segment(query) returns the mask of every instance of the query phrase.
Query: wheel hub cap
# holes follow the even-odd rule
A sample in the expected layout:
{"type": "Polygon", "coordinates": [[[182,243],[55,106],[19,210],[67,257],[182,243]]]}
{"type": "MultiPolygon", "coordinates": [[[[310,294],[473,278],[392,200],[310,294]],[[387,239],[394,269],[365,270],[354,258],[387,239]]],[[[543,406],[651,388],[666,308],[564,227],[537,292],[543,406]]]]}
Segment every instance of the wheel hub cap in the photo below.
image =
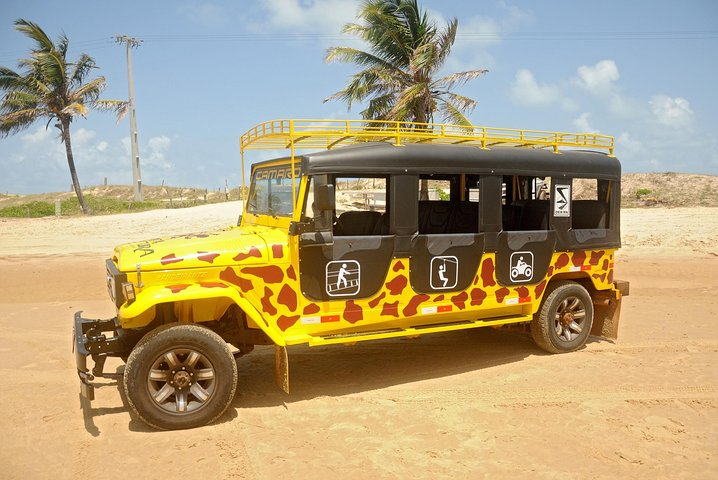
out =
{"type": "Polygon", "coordinates": [[[213,395],[216,389],[215,370],[208,358],[200,352],[190,348],[176,348],[165,352],[158,356],[153,363],[148,373],[147,386],[149,393],[157,406],[163,410],[173,414],[192,412],[204,407],[213,395]]]}
{"type": "Polygon", "coordinates": [[[181,371],[176,373],[173,377],[174,386],[180,389],[187,387],[191,385],[191,378],[189,373],[185,371],[181,371]]]}
{"type": "Polygon", "coordinates": [[[571,324],[575,319],[575,317],[572,312],[565,312],[561,317],[561,323],[565,326],[567,326],[571,324]]]}

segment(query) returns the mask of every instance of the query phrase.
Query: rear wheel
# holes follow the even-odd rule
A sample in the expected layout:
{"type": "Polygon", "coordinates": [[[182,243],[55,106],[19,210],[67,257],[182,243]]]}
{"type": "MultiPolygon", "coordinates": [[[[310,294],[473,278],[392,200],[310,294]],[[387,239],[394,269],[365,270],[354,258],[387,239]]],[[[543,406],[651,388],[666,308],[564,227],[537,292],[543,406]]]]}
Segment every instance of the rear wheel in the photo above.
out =
{"type": "Polygon", "coordinates": [[[551,353],[563,353],[577,350],[586,343],[592,326],[593,316],[593,306],[591,298],[587,290],[581,285],[575,282],[567,281],[557,283],[549,287],[540,309],[534,316],[531,326],[532,337],[539,347],[551,353]]]}
{"type": "Polygon", "coordinates": [[[127,361],[124,374],[124,384],[130,406],[144,422],[158,429],[169,430],[191,428],[207,424],[219,417],[228,407],[234,396],[237,380],[237,369],[234,357],[227,343],[216,333],[202,326],[173,324],[160,327],[143,338],[132,351],[127,361]]]}

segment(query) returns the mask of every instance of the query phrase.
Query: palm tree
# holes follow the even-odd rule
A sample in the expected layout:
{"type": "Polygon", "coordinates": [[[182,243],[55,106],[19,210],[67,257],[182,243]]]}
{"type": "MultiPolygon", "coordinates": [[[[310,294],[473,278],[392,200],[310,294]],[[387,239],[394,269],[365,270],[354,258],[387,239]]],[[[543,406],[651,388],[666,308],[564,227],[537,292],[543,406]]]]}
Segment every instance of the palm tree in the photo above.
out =
{"type": "Polygon", "coordinates": [[[106,84],[105,78],[101,76],[85,82],[86,77],[96,66],[93,58],[83,53],[74,63],[67,62],[66,57],[69,44],[68,38],[62,33],[59,37],[57,43],[53,42],[37,24],[23,19],[17,19],[15,23],[16,29],[35,42],[29,58],[19,60],[18,65],[23,71],[18,73],[11,69],[0,66],[0,90],[5,92],[0,103],[0,138],[22,131],[39,119],[47,119],[47,126],[54,121],[54,126],[59,129],[61,141],[65,144],[66,155],[74,189],[83,212],[88,215],[90,211],[83,196],[75,167],[71,144],[70,125],[76,115],[87,116],[89,106],[96,109],[116,111],[119,122],[127,109],[127,102],[118,100],[100,100],[99,96],[106,84]]]}
{"type": "Polygon", "coordinates": [[[458,21],[455,17],[442,30],[430,19],[426,11],[421,11],[416,0],[368,0],[363,5],[357,16],[366,23],[361,24],[349,23],[344,26],[343,32],[357,36],[369,45],[369,52],[347,47],[332,47],[327,50],[325,62],[353,63],[363,68],[351,77],[345,88],[324,100],[345,100],[350,110],[353,103],[368,100],[367,106],[361,113],[364,119],[402,121],[421,123],[433,122],[434,114],[437,110],[447,122],[469,126],[470,122],[463,113],[471,111],[477,104],[476,100],[451,92],[453,88],[487,73],[485,69],[465,71],[434,78],[445,63],[456,37],[458,21]]]}

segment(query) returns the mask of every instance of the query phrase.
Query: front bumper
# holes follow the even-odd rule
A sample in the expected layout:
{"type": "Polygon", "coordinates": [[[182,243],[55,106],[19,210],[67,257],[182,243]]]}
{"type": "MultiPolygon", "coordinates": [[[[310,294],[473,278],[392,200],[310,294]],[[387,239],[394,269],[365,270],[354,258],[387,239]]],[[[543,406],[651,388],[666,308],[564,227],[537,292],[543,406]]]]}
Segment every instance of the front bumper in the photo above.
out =
{"type": "Polygon", "coordinates": [[[102,377],[115,378],[118,374],[108,374],[103,371],[105,363],[107,357],[127,357],[136,342],[133,335],[129,335],[120,328],[116,318],[103,320],[82,318],[81,311],[75,313],[73,328],[73,347],[78,375],[81,382],[81,395],[89,400],[94,400],[94,381],[96,377],[102,377]],[[92,358],[94,365],[91,371],[88,367],[88,357],[92,358]],[[111,331],[112,335],[108,336],[111,331]]]}

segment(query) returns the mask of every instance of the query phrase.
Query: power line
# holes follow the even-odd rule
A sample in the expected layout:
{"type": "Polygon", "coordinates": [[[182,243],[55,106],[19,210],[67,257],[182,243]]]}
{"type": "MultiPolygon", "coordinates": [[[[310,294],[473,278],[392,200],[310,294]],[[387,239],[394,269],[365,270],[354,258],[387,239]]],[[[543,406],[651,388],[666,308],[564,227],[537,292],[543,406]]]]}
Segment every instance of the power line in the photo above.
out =
{"type": "MultiPolygon", "coordinates": [[[[558,40],[569,41],[643,41],[648,40],[679,41],[718,40],[718,30],[677,30],[675,31],[546,31],[489,33],[465,31],[457,33],[457,39],[474,40],[529,41],[554,41],[558,40]]],[[[178,43],[182,42],[203,43],[283,42],[339,41],[354,39],[355,37],[339,33],[249,33],[245,34],[208,35],[192,34],[151,34],[142,36],[145,43],[178,43]]],[[[108,47],[116,39],[113,37],[72,41],[70,47],[93,50],[108,47]]],[[[0,61],[14,60],[26,55],[26,51],[0,52],[0,61]]]]}

